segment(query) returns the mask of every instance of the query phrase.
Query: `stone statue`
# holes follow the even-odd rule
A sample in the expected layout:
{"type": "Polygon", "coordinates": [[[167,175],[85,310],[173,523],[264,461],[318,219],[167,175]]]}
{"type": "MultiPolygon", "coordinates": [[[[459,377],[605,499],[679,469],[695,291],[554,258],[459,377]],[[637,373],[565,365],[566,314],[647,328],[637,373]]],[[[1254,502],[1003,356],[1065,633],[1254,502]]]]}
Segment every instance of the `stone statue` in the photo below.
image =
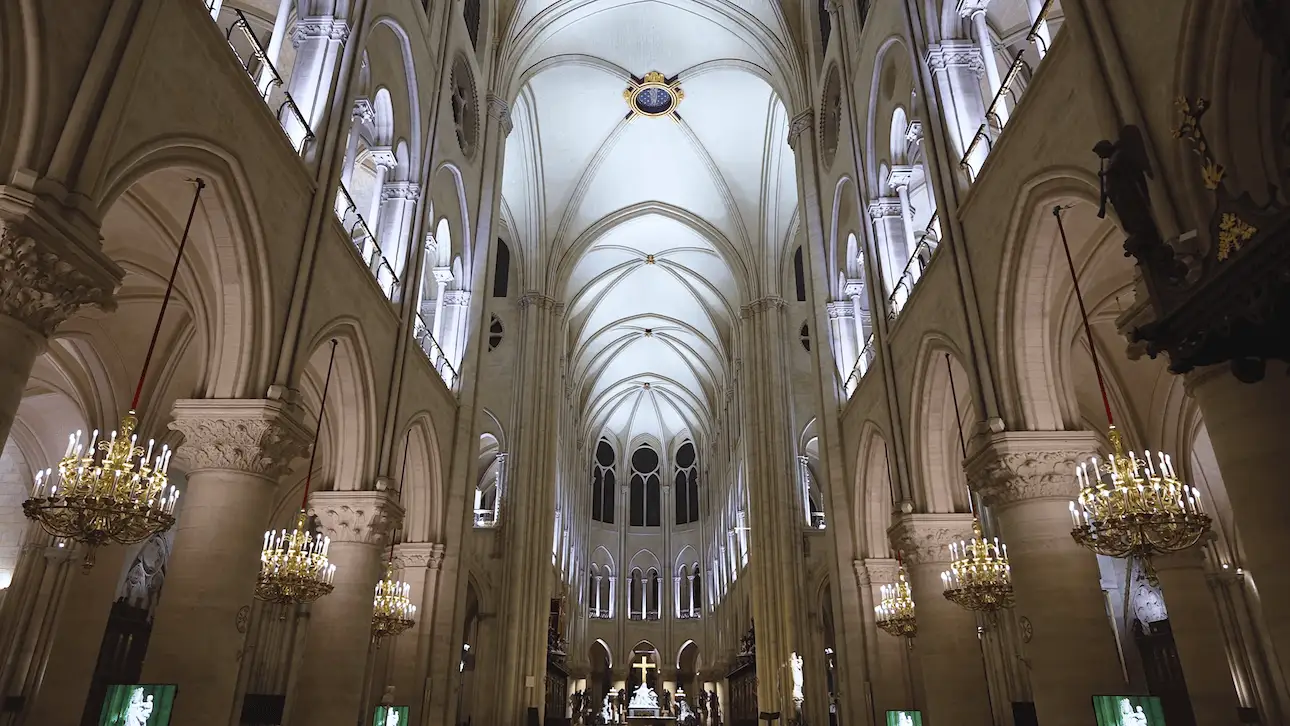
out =
{"type": "Polygon", "coordinates": [[[136,688],[133,692],[125,713],[124,726],[146,726],[154,708],[152,694],[145,695],[143,688],[136,688]]]}
{"type": "Polygon", "coordinates": [[[380,705],[385,706],[390,706],[394,705],[394,695],[395,687],[391,685],[387,685],[384,689],[383,694],[380,700],[380,705]]]}
{"type": "Polygon", "coordinates": [[[1147,718],[1143,710],[1142,706],[1133,707],[1128,698],[1122,698],[1120,702],[1120,723],[1124,726],[1148,726],[1147,718]]]}
{"type": "Polygon", "coordinates": [[[615,714],[615,706],[613,694],[611,692],[606,694],[604,700],[600,715],[604,724],[610,724],[614,722],[615,714]]]}
{"type": "Polygon", "coordinates": [[[804,700],[803,683],[803,658],[795,652],[790,655],[790,664],[792,679],[792,698],[799,703],[804,700]]]}
{"type": "Polygon", "coordinates": [[[642,682],[633,694],[629,706],[631,710],[649,710],[657,713],[659,709],[659,702],[657,694],[646,683],[642,682]]]}
{"type": "Polygon", "coordinates": [[[664,712],[672,712],[672,694],[669,689],[664,688],[662,696],[662,708],[664,712]]]}
{"type": "Polygon", "coordinates": [[[401,721],[399,711],[394,707],[390,706],[386,706],[382,726],[405,726],[405,724],[401,721]]]}
{"type": "Polygon", "coordinates": [[[118,592],[117,600],[125,601],[128,605],[148,611],[150,617],[156,606],[165,576],[165,570],[170,547],[170,540],[165,534],[157,534],[145,541],[132,563],[118,592]]]}
{"type": "Polygon", "coordinates": [[[679,712],[678,719],[683,726],[689,726],[697,721],[696,715],[690,708],[688,702],[684,699],[678,699],[679,712]]]}

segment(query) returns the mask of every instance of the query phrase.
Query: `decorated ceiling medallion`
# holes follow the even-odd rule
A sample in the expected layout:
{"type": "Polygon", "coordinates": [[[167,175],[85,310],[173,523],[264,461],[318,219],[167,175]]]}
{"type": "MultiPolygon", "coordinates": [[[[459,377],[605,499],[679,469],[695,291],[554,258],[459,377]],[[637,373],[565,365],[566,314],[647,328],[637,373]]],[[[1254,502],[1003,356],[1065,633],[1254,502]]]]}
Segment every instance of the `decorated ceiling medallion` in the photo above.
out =
{"type": "Polygon", "coordinates": [[[675,109],[685,96],[676,77],[669,81],[661,72],[651,71],[641,79],[633,78],[628,88],[624,90],[623,95],[630,108],[629,116],[640,115],[650,117],[657,117],[675,114],[675,109]]]}

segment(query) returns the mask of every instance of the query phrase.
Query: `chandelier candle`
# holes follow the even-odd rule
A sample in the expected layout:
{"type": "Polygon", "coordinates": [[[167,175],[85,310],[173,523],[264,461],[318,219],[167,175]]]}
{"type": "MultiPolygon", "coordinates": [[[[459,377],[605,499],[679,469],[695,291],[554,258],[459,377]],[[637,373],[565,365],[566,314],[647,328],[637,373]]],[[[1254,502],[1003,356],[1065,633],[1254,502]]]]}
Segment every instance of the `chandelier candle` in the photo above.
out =
{"type": "Polygon", "coordinates": [[[897,583],[882,585],[881,590],[881,603],[875,607],[876,625],[887,633],[897,637],[904,636],[911,637],[917,634],[917,625],[914,606],[905,568],[900,564],[897,583]]]}
{"type": "Polygon", "coordinates": [[[941,574],[945,598],[969,610],[989,612],[1014,606],[1014,594],[1006,544],[1001,544],[998,537],[988,540],[983,536],[979,521],[973,521],[973,539],[950,544],[951,568],[941,574]]]}

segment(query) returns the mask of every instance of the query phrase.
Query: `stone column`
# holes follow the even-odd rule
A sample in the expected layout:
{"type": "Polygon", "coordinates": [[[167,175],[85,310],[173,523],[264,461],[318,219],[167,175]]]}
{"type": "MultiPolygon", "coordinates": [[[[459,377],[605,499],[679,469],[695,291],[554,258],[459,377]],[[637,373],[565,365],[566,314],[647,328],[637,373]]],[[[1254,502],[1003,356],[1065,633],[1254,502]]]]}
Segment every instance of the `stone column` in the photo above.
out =
{"type": "Polygon", "coordinates": [[[1202,549],[1198,546],[1180,552],[1153,558],[1163,593],[1171,627],[1197,724],[1213,724],[1236,723],[1239,703],[1228,659],[1220,656],[1226,652],[1222,630],[1213,596],[1206,582],[1202,549]]]}
{"type": "Polygon", "coordinates": [[[187,469],[188,480],[167,571],[164,595],[158,605],[143,671],[143,682],[178,683],[183,694],[174,708],[175,722],[199,726],[228,726],[244,639],[237,629],[238,611],[252,602],[264,533],[270,519],[277,479],[286,473],[293,458],[304,453],[309,436],[288,404],[274,400],[186,400],[175,402],[171,427],[185,436],[176,456],[187,469]]]}
{"type": "MultiPolygon", "coordinates": [[[[1187,375],[1187,388],[1200,406],[1243,545],[1246,569],[1254,581],[1265,617],[1268,637],[1272,644],[1283,683],[1290,683],[1290,570],[1284,566],[1285,553],[1290,550],[1290,529],[1285,526],[1284,513],[1290,510],[1290,487],[1285,486],[1286,431],[1290,431],[1290,381],[1286,363],[1269,360],[1264,378],[1252,385],[1238,381],[1225,366],[1212,366],[1187,375]]],[[[1204,500],[1203,505],[1213,511],[1212,503],[1204,500]]]]}
{"type": "Polygon", "coordinates": [[[48,339],[60,324],[86,304],[107,309],[114,307],[112,295],[123,274],[111,260],[54,227],[65,225],[30,209],[18,209],[5,193],[0,193],[0,350],[5,351],[0,357],[0,449],[5,444],[36,359],[44,351],[48,339]]]}
{"type": "Polygon", "coordinates": [[[262,96],[267,97],[275,79],[274,73],[286,35],[289,16],[295,0],[280,0],[274,24],[268,45],[265,51],[267,62],[261,70],[257,85],[262,96]]]}
{"type": "MultiPolygon", "coordinates": [[[[982,97],[979,80],[986,69],[979,49],[968,40],[947,40],[941,43],[928,45],[927,64],[946,119],[956,160],[963,157],[984,121],[986,104],[982,97]]],[[[986,156],[986,143],[977,143],[968,161],[973,176],[979,173],[986,156]]]]}
{"type": "Polygon", "coordinates": [[[906,253],[906,261],[915,254],[917,240],[917,232],[914,227],[912,206],[909,194],[909,187],[913,177],[913,167],[906,165],[898,165],[891,168],[888,179],[888,185],[891,190],[896,192],[899,201],[901,218],[903,227],[906,253]]]}
{"type": "MultiPolygon", "coordinates": [[[[970,17],[979,50],[983,59],[989,97],[985,100],[987,107],[1000,90],[1002,81],[994,48],[986,12],[991,0],[960,0],[959,11],[961,16],[970,17]]],[[[996,110],[999,117],[998,126],[1002,127],[1007,122],[1007,111],[1002,102],[996,110]]]]}
{"type": "Polygon", "coordinates": [[[873,698],[867,705],[873,710],[863,723],[884,724],[884,714],[889,710],[918,709],[909,680],[908,644],[905,639],[892,636],[876,628],[874,606],[881,601],[881,590],[884,585],[894,585],[898,579],[898,565],[895,559],[867,559],[854,561],[853,565],[862,597],[863,610],[860,615],[866,624],[871,645],[869,657],[869,693],[864,695],[852,694],[853,710],[860,707],[859,701],[873,698]]]}
{"type": "MultiPolygon", "coordinates": [[[[871,202],[869,206],[869,215],[875,227],[879,265],[885,292],[883,297],[890,298],[900,284],[908,256],[905,246],[906,230],[902,217],[900,199],[893,197],[882,197],[871,202]]],[[[907,290],[904,297],[908,296],[907,290]]]]}
{"type": "MultiPolygon", "coordinates": [[[[741,427],[746,434],[748,517],[741,511],[735,516],[743,552],[749,553],[752,610],[757,640],[758,705],[761,711],[783,713],[786,722],[794,717],[793,684],[789,664],[793,653],[803,656],[807,692],[819,674],[819,654],[807,653],[809,618],[802,601],[804,565],[801,538],[800,502],[786,483],[794,479],[789,453],[793,450],[788,397],[790,374],[785,356],[785,342],[790,336],[784,313],[785,301],[776,297],[764,297],[741,307],[740,352],[743,365],[740,394],[743,398],[741,427]]],[[[799,137],[795,148],[801,153],[802,141],[799,137]]]]}
{"type": "Polygon", "coordinates": [[[949,567],[949,544],[972,536],[972,514],[904,514],[888,532],[894,547],[904,553],[916,612],[918,629],[915,645],[927,720],[932,724],[963,726],[984,726],[994,723],[975,615],[944,598],[940,574],[949,567]]]}
{"type": "Polygon", "coordinates": [[[412,599],[418,608],[416,626],[384,647],[391,649],[390,663],[385,685],[394,686],[395,703],[410,706],[409,721],[414,724],[421,723],[421,712],[432,633],[431,626],[439,573],[445,552],[444,545],[437,543],[404,543],[395,546],[395,564],[397,576],[411,586],[412,599]]]}
{"type": "MultiPolygon", "coordinates": [[[[347,19],[330,16],[298,17],[292,39],[296,52],[295,64],[288,90],[315,134],[320,134],[319,123],[323,116],[331,90],[340,54],[350,34],[350,27],[347,19]]],[[[293,140],[298,137],[289,133],[293,140]]]]}
{"type": "Polygon", "coordinates": [[[968,478],[997,519],[1000,537],[1009,547],[1018,616],[1030,619],[1034,633],[1025,650],[1031,662],[1030,681],[1040,723],[1053,726],[1084,726],[1092,694],[1116,693],[1123,685],[1114,635],[1107,617],[1095,555],[1072,540],[1069,503],[1079,496],[1074,474],[1077,465],[1099,450],[1099,439],[1091,432],[1007,432],[994,435],[977,446],[968,462],[968,478]]]}
{"type": "Polygon", "coordinates": [[[331,540],[329,555],[331,563],[336,567],[334,592],[322,597],[311,606],[309,632],[298,678],[291,723],[312,726],[351,726],[362,718],[363,688],[368,662],[375,587],[384,572],[383,554],[386,537],[402,520],[404,512],[394,491],[320,491],[309,494],[308,513],[317,519],[319,530],[331,540]]]}
{"type": "Polygon", "coordinates": [[[96,566],[87,573],[79,571],[83,551],[53,551],[49,553],[60,582],[55,584],[57,595],[51,602],[52,617],[47,619],[46,628],[26,678],[23,694],[29,698],[24,717],[25,724],[75,724],[80,722],[116,590],[124,567],[125,547],[108,546],[98,549],[96,566]]]}

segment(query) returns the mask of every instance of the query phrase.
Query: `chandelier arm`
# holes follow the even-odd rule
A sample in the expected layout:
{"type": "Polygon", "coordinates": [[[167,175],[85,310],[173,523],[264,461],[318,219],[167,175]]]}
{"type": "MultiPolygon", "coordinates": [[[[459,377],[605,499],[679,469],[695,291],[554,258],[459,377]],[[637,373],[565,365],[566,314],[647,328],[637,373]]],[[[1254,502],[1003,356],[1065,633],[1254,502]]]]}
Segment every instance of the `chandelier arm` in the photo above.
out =
{"type": "Polygon", "coordinates": [[[310,490],[311,480],[318,448],[318,442],[325,409],[338,341],[334,337],[331,341],[332,348],[330,355],[328,368],[322,393],[315,431],[313,445],[302,498],[301,511],[305,511],[307,504],[307,496],[310,490]]]}
{"type": "Polygon", "coordinates": [[[1062,219],[1062,212],[1069,207],[1061,205],[1055,205],[1052,212],[1056,218],[1062,244],[1081,316],[1082,323],[1089,346],[1091,357],[1109,426],[1114,427],[1114,421],[1102,371],[1097,353],[1095,340],[1092,335],[1088,314],[1079,284],[1077,275],[1062,219]]]}
{"type": "Polygon", "coordinates": [[[201,195],[206,185],[204,180],[199,177],[195,179],[196,188],[180,242],[178,248],[148,348],[144,360],[130,407],[131,412],[137,410],[141,396],[144,383],[159,336],[165,313],[172,294],[179,267],[185,250],[197,206],[201,195]]]}

